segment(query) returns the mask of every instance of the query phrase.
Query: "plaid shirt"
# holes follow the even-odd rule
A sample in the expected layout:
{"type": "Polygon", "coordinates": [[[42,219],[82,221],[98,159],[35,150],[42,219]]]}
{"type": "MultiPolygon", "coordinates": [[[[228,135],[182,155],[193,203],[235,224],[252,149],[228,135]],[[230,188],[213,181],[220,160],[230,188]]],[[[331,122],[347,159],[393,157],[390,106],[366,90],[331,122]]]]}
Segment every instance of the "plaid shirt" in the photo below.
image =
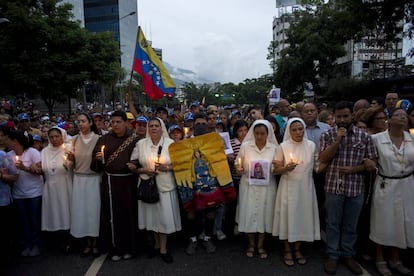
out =
{"type": "MultiPolygon", "coordinates": [[[[338,174],[338,167],[347,166],[356,166],[361,165],[364,161],[364,159],[374,159],[378,157],[377,151],[372,140],[371,136],[364,131],[354,126],[353,125],[345,137],[343,137],[337,152],[331,161],[327,168],[326,176],[325,191],[329,193],[341,195],[348,197],[354,197],[364,193],[364,172],[349,174],[338,174]]],[[[325,150],[336,141],[338,127],[334,127],[321,135],[320,144],[320,152],[325,150]]]]}

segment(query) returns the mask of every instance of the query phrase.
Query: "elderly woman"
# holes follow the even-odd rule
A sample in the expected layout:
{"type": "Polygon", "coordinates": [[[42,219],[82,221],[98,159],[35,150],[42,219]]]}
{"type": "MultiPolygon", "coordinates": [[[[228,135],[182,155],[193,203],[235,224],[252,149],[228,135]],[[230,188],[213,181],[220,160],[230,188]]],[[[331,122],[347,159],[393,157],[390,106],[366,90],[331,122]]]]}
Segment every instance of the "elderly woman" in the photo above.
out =
{"type": "Polygon", "coordinates": [[[276,150],[278,146],[271,124],[266,120],[256,120],[250,128],[242,144],[238,155],[235,162],[238,170],[242,175],[239,188],[239,203],[237,216],[238,228],[239,232],[247,233],[248,239],[248,247],[246,253],[246,257],[253,257],[256,249],[261,259],[265,259],[269,256],[264,248],[265,233],[272,233],[274,205],[276,196],[276,180],[271,174],[272,162],[276,155],[276,150]]]}
{"type": "Polygon", "coordinates": [[[142,167],[139,168],[132,163],[128,163],[128,167],[134,172],[140,174],[140,179],[147,179],[152,176],[155,176],[160,199],[157,203],[148,203],[138,200],[138,216],[139,228],[154,232],[154,238],[155,242],[154,246],[155,250],[159,250],[162,260],[168,263],[172,263],[173,259],[167,249],[167,235],[181,230],[181,222],[178,197],[175,182],[168,150],[169,145],[175,142],[169,136],[165,126],[162,120],[158,118],[153,118],[148,121],[147,138],[138,141],[131,156],[131,160],[137,160],[142,167]]]}
{"type": "Polygon", "coordinates": [[[386,123],[386,119],[387,119],[385,115],[384,110],[382,107],[370,107],[361,115],[360,120],[361,120],[366,123],[367,128],[367,132],[372,135],[377,133],[382,132],[387,128],[386,123]]]}
{"type": "Polygon", "coordinates": [[[304,121],[299,118],[292,118],[288,120],[283,140],[277,153],[275,164],[275,172],[282,175],[280,181],[276,199],[273,229],[273,235],[284,241],[284,263],[288,266],[294,266],[293,256],[296,259],[297,263],[303,265],[307,263],[306,259],[300,251],[301,241],[311,242],[320,239],[319,219],[316,194],[312,175],[318,156],[315,150],[315,144],[307,138],[304,121]]]}
{"type": "Polygon", "coordinates": [[[399,255],[399,249],[414,248],[414,211],[412,197],[414,194],[414,142],[413,138],[406,130],[408,120],[407,113],[402,109],[398,108],[390,112],[388,121],[389,125],[388,130],[372,136],[378,151],[379,156],[378,161],[378,174],[375,181],[372,203],[370,239],[379,245],[377,247],[376,264],[377,268],[381,275],[391,275],[386,263],[383,255],[382,246],[390,246],[390,256],[389,267],[399,272],[404,275],[413,275],[414,272],[404,266],[401,262],[399,255]]]}
{"type": "Polygon", "coordinates": [[[70,210],[72,190],[72,174],[68,167],[66,150],[64,145],[66,141],[66,131],[58,127],[53,127],[48,130],[49,145],[41,151],[41,165],[45,181],[43,192],[42,209],[42,230],[47,231],[55,231],[64,230],[64,233],[67,244],[65,249],[67,253],[70,249],[69,239],[70,219],[71,210],[70,210]]]}
{"type": "Polygon", "coordinates": [[[41,232],[41,215],[43,184],[43,180],[40,169],[41,159],[40,153],[32,147],[33,141],[30,135],[26,135],[21,131],[10,131],[8,134],[8,147],[17,155],[15,164],[19,175],[13,186],[12,190],[14,202],[17,206],[18,212],[22,222],[24,237],[24,249],[21,253],[21,256],[37,256],[40,254],[41,232]]]}
{"type": "Polygon", "coordinates": [[[71,235],[77,238],[86,238],[86,245],[81,254],[81,258],[91,255],[98,256],[99,252],[97,245],[97,238],[99,235],[100,213],[101,200],[100,195],[100,186],[101,174],[95,172],[90,169],[90,165],[92,160],[92,152],[99,138],[98,130],[93,120],[89,114],[85,113],[80,113],[77,118],[78,120],[79,135],[74,138],[74,146],[73,153],[69,155],[70,159],[74,162],[73,189],[71,201],[72,208],[71,215],[71,224],[70,231],[71,235]]]}

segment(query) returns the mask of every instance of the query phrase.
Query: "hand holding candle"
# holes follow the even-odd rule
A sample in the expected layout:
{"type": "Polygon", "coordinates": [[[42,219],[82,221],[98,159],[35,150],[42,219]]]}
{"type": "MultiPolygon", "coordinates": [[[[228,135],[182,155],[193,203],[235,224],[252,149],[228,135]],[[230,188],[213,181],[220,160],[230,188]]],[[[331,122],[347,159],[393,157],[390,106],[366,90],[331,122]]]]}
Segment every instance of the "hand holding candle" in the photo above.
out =
{"type": "Polygon", "coordinates": [[[21,162],[18,155],[16,155],[15,158],[15,164],[16,168],[20,168],[21,162]]]}
{"type": "Polygon", "coordinates": [[[189,133],[189,129],[190,131],[189,127],[184,127],[184,137],[187,138],[189,133]]]}
{"type": "Polygon", "coordinates": [[[102,145],[101,148],[102,162],[102,164],[105,164],[105,157],[104,153],[105,145],[102,145]]]}

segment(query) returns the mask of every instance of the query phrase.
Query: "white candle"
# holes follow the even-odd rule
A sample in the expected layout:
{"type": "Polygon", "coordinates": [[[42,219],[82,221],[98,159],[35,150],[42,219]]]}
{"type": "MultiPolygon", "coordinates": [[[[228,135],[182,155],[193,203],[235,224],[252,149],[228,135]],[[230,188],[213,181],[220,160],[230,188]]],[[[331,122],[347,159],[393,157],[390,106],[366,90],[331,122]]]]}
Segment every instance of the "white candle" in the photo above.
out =
{"type": "Polygon", "coordinates": [[[184,136],[187,137],[188,137],[189,131],[190,130],[189,127],[184,127],[184,136]]]}
{"type": "Polygon", "coordinates": [[[101,148],[102,160],[102,164],[105,164],[105,160],[104,153],[105,145],[102,145],[101,148]]]}

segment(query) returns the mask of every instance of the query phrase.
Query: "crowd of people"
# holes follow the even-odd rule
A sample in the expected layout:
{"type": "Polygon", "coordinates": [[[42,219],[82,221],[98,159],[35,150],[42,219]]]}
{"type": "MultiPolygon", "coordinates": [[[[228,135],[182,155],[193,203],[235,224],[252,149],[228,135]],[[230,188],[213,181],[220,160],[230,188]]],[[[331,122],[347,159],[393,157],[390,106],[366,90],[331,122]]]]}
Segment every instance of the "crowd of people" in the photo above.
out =
{"type": "MultiPolygon", "coordinates": [[[[14,117],[3,109],[0,118],[0,220],[17,222],[1,226],[1,254],[8,254],[14,230],[20,227],[22,235],[21,257],[37,257],[43,249],[42,232],[58,232],[65,251],[70,252],[74,240],[83,240],[80,257],[95,256],[108,252],[112,261],[128,260],[135,255],[139,246],[137,230],[146,230],[149,243],[148,256],[159,256],[165,263],[173,263],[173,257],[168,248],[167,235],[183,230],[189,240],[184,252],[194,255],[201,244],[209,254],[217,250],[212,240],[223,240],[229,235],[245,234],[247,238],[245,257],[269,258],[266,243],[270,236],[282,241],[282,261],[286,266],[306,265],[308,259],[302,252],[302,243],[318,241],[325,234],[326,250],[325,273],[335,274],[341,259],[354,274],[362,274],[362,269],[354,258],[357,254],[367,259],[374,259],[378,273],[387,276],[394,270],[404,275],[414,275],[400,260],[400,250],[414,247],[414,210],[411,198],[414,192],[414,107],[394,93],[387,93],[384,98],[378,97],[369,101],[362,99],[354,103],[341,101],[332,106],[310,102],[291,103],[279,98],[266,106],[204,106],[195,101],[185,110],[179,105],[172,108],[162,107],[137,110],[127,95],[128,111],[116,110],[109,114],[82,112],[68,116],[41,116],[34,120],[28,111],[14,117]],[[223,148],[232,147],[226,154],[229,172],[237,197],[233,202],[219,202],[203,209],[191,210],[182,206],[193,198],[179,188],[169,148],[176,143],[188,142],[207,133],[228,133],[229,141],[223,141],[223,148]],[[148,203],[137,199],[137,187],[154,176],[160,197],[156,203],[148,203]],[[222,227],[224,218],[232,225],[232,233],[222,227]],[[12,220],[15,211],[20,221],[12,220]]],[[[211,164],[200,154],[193,159],[193,176],[205,187],[218,184],[213,176],[199,174],[197,166],[208,172],[211,164]]]]}

